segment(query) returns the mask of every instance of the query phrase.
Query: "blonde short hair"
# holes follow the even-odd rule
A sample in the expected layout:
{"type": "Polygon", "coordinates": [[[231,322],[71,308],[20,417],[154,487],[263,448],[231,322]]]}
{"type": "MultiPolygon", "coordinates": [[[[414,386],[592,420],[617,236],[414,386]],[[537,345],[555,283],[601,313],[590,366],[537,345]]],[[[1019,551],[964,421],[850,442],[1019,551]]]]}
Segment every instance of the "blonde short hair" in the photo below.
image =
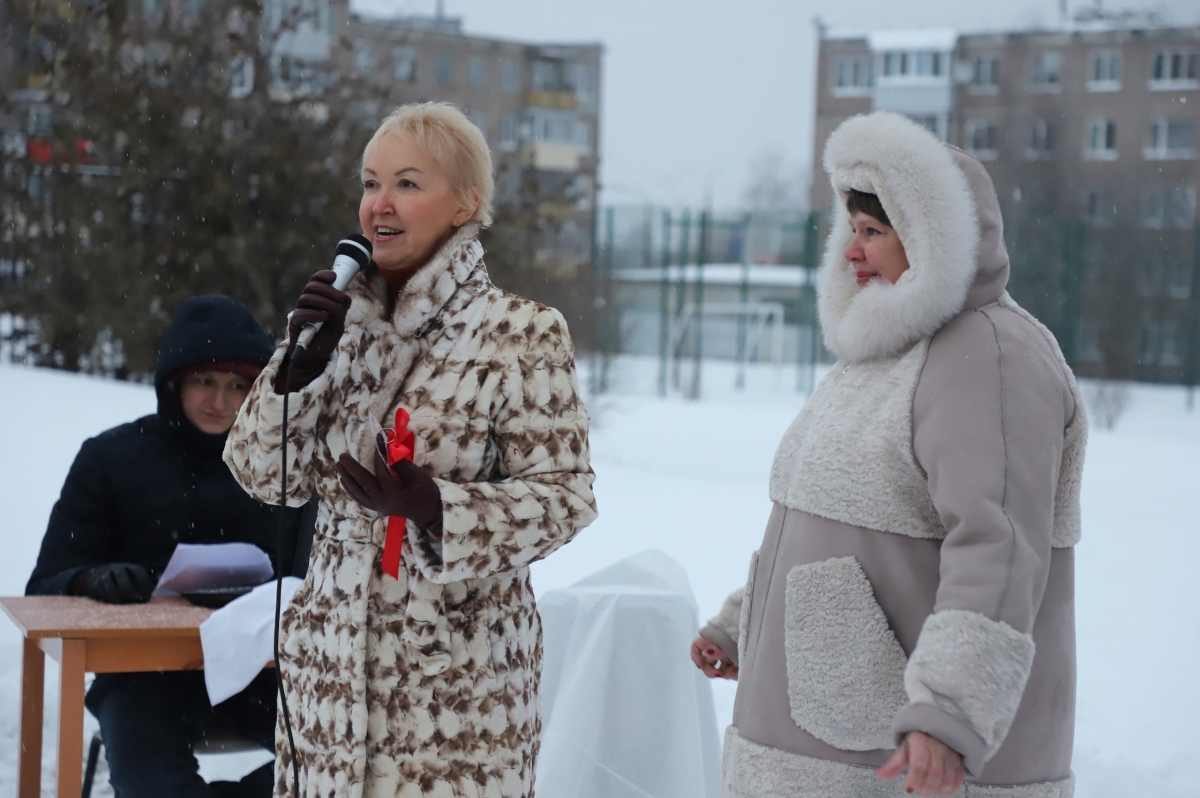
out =
{"type": "Polygon", "coordinates": [[[455,191],[465,200],[471,187],[478,188],[480,195],[479,204],[471,220],[486,227],[492,223],[492,206],[494,191],[493,165],[489,148],[483,135],[461,110],[451,104],[443,102],[426,102],[402,105],[385,118],[364,149],[363,160],[374,143],[386,133],[397,136],[412,135],[419,149],[436,160],[447,173],[455,191]]]}

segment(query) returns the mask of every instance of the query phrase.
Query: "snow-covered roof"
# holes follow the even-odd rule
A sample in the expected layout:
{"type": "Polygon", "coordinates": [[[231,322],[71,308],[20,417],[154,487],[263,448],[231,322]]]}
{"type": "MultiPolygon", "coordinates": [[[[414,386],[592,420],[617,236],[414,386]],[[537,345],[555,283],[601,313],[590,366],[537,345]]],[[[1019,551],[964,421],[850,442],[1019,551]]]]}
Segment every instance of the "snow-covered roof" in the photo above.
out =
{"type": "Polygon", "coordinates": [[[867,35],[870,48],[874,51],[952,50],[955,46],[958,34],[954,29],[925,29],[876,31],[867,35]]]}
{"type": "MultiPolygon", "coordinates": [[[[795,288],[810,284],[813,278],[810,268],[792,264],[752,265],[745,266],[734,263],[714,263],[704,265],[703,272],[705,285],[741,285],[744,281],[754,286],[795,288]]],[[[662,268],[629,268],[617,270],[614,275],[618,282],[658,282],[662,280],[662,268]]],[[[694,263],[682,268],[684,282],[694,283],[697,279],[699,271],[694,263]]],[[[673,265],[668,268],[668,281],[677,283],[680,279],[680,266],[673,265]]]]}

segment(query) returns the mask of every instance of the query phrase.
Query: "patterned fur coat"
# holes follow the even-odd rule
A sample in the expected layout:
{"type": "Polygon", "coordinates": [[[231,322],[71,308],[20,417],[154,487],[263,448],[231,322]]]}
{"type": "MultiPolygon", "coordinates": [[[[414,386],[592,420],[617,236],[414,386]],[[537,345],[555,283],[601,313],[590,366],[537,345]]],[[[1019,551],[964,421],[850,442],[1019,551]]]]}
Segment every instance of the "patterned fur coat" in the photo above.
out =
{"type": "MultiPolygon", "coordinates": [[[[389,317],[386,281],[372,269],[358,274],[347,288],[352,300],[345,332],[324,374],[289,398],[287,503],[300,506],[316,489],[321,501],[308,576],[282,617],[282,672],[300,763],[300,789],[293,789],[290,754],[279,716],[276,795],[382,798],[532,795],[540,723],[538,687],[542,638],[527,566],[565,544],[596,517],[588,443],[588,417],[578,395],[571,341],[559,312],[501,291],[490,283],[474,224],[460,229],[402,291],[389,317]],[[436,478],[443,500],[443,538],[440,542],[409,522],[398,581],[379,568],[387,519],[359,505],[341,489],[334,467],[340,454],[350,450],[363,465],[373,466],[370,413],[388,427],[398,406],[408,409],[416,439],[415,461],[436,478]]],[[[259,501],[279,503],[280,491],[282,398],[271,389],[284,350],[282,346],[254,386],[228,438],[224,458],[241,484],[259,501]]]]}

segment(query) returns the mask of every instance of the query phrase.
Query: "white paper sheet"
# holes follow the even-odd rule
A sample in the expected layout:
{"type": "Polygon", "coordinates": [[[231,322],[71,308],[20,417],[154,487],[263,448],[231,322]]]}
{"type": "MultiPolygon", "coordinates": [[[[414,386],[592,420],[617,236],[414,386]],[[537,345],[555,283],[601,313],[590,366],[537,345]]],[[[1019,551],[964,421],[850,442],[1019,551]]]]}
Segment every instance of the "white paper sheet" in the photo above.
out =
{"type": "MultiPolygon", "coordinates": [[[[245,689],[266,664],[273,659],[274,618],[276,583],[272,581],[257,588],[214,612],[200,627],[206,685],[211,704],[216,705],[245,689]]],[[[284,577],[282,591],[282,607],[286,608],[295,592],[302,583],[301,578],[284,577]]]]}
{"type": "Polygon", "coordinates": [[[269,556],[258,547],[249,543],[238,542],[218,544],[178,544],[154,591],[154,595],[175,595],[201,589],[258,585],[272,578],[273,570],[269,556]]]}

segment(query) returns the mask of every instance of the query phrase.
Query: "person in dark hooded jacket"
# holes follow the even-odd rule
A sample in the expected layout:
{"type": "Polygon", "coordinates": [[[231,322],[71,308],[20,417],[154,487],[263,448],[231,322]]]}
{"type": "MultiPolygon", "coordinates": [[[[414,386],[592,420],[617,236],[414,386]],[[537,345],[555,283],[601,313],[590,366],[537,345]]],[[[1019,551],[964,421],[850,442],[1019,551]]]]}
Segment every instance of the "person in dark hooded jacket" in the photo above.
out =
{"type": "MultiPolygon", "coordinates": [[[[255,377],[271,357],[275,345],[244,304],[227,296],[199,296],[184,302],[160,345],[155,380],[159,412],[101,433],[83,443],[53,509],[35,568],[26,588],[26,595],[79,595],[110,603],[147,602],[177,544],[252,543],[285,565],[284,571],[304,575],[315,516],[313,505],[288,509],[286,550],[275,558],[279,508],[257,503],[240,487],[221,458],[227,434],[255,377]]],[[[212,708],[200,672],[98,674],[87,695],[86,705],[99,721],[113,785],[119,798],[207,798],[226,795],[265,796],[271,793],[272,765],[268,763],[239,782],[206,784],[199,774],[192,744],[215,729],[233,730],[273,751],[276,701],[274,675],[265,669],[245,691],[212,708]]]]}

